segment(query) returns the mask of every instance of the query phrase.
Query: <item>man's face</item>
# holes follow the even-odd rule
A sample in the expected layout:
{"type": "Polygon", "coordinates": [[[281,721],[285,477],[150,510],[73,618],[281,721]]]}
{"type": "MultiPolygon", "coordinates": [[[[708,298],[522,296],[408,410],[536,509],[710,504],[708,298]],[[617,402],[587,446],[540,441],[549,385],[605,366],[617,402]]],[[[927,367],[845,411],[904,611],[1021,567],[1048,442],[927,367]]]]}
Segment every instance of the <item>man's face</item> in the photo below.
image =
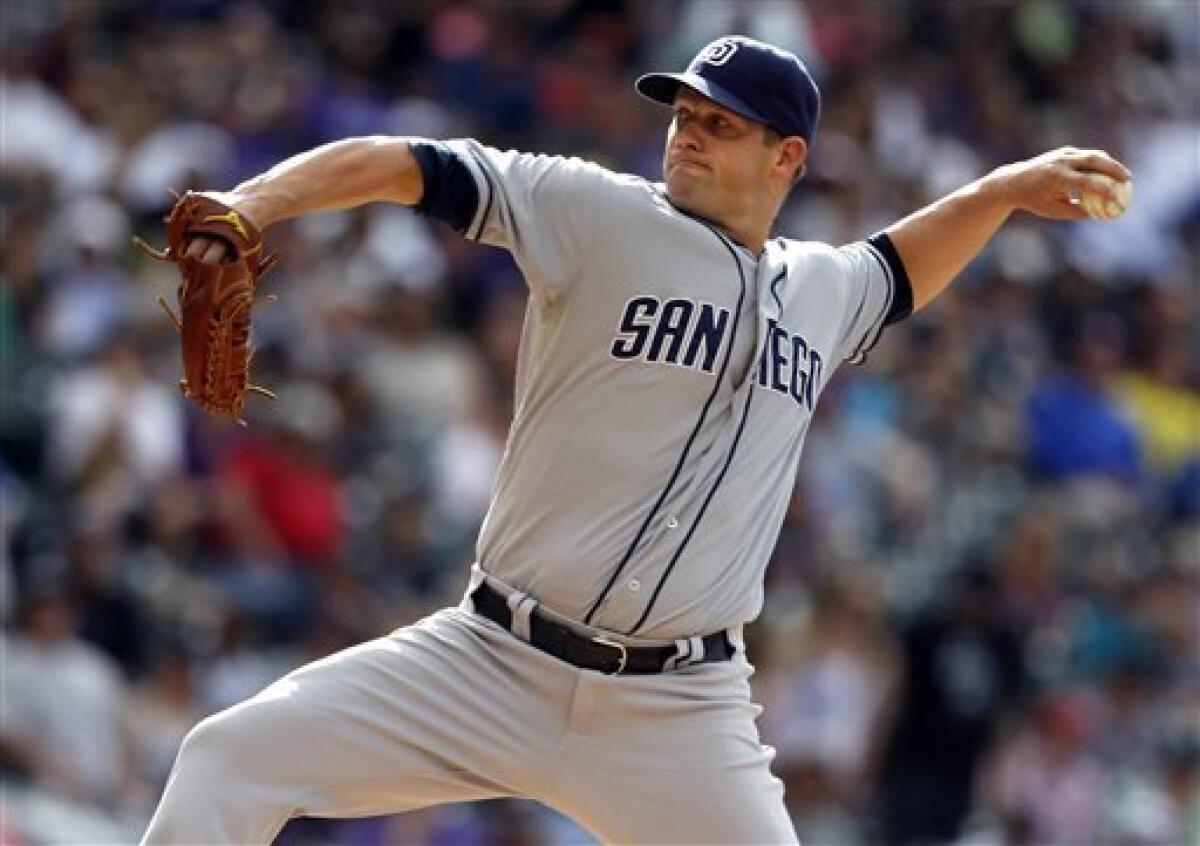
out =
{"type": "Polygon", "coordinates": [[[765,142],[764,127],[725,108],[682,85],[673,104],[674,116],[668,130],[663,165],[667,194],[674,204],[685,210],[716,222],[722,222],[739,215],[758,200],[766,190],[776,156],[773,146],[765,142]]]}

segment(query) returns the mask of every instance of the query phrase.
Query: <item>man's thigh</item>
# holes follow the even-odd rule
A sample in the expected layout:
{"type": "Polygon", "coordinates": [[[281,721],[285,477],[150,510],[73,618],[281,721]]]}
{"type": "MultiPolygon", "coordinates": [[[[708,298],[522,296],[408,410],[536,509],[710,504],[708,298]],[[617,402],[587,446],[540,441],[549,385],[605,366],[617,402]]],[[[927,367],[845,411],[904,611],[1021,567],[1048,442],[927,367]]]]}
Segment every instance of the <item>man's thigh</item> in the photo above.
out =
{"type": "Polygon", "coordinates": [[[554,738],[545,728],[560,720],[570,689],[570,678],[548,676],[526,665],[525,654],[511,649],[507,638],[477,627],[456,609],[449,609],[384,637],[351,648],[292,672],[248,701],[218,715],[227,744],[236,747],[237,776],[289,795],[298,815],[339,817],[398,812],[426,805],[525,793],[544,775],[554,738]]]}
{"type": "Polygon", "coordinates": [[[748,666],[736,661],[729,664],[700,666],[680,673],[652,677],[594,678],[588,673],[577,695],[550,802],[609,843],[724,843],[793,844],[797,838],[783,802],[783,784],[769,772],[773,751],[761,744],[755,723],[760,708],[751,701],[746,681],[748,666]]]}

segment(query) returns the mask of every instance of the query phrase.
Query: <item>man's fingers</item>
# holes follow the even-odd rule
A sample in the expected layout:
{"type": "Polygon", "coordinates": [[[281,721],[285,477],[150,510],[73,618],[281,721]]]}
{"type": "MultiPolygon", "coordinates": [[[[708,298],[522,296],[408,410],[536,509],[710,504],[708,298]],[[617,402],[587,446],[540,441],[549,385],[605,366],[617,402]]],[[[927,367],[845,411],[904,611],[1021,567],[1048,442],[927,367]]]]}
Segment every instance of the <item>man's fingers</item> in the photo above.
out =
{"type": "Polygon", "coordinates": [[[205,238],[194,238],[188,244],[185,254],[186,257],[198,260],[202,260],[205,253],[211,244],[209,240],[205,238]]]}
{"type": "Polygon", "coordinates": [[[186,257],[210,264],[217,264],[222,262],[226,256],[227,248],[225,244],[219,240],[203,237],[195,237],[189,243],[185,253],[186,257]]]}
{"type": "Polygon", "coordinates": [[[1056,206],[1054,218],[1060,220],[1082,220],[1088,218],[1088,214],[1079,203],[1068,199],[1060,201],[1056,206]]]}
{"type": "Polygon", "coordinates": [[[220,241],[215,241],[210,243],[203,256],[201,261],[205,263],[214,264],[220,263],[224,256],[225,252],[225,247],[220,241]]]}
{"type": "Polygon", "coordinates": [[[1068,198],[1077,202],[1086,194],[1093,194],[1107,200],[1119,201],[1115,183],[1099,173],[1086,171],[1072,170],[1067,178],[1066,191],[1068,198]]]}
{"type": "Polygon", "coordinates": [[[1102,173],[1119,182],[1127,181],[1132,178],[1132,173],[1122,164],[1104,151],[1096,150],[1080,150],[1067,153],[1066,159],[1074,169],[1102,173]]]}

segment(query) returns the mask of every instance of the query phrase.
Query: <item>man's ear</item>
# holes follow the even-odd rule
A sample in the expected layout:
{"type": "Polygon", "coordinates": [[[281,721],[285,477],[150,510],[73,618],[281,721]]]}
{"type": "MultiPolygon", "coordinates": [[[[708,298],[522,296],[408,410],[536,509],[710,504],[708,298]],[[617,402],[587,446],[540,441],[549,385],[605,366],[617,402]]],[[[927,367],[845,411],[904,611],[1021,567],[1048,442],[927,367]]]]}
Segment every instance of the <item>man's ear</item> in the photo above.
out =
{"type": "Polygon", "coordinates": [[[805,169],[808,153],[807,143],[801,136],[788,136],[777,146],[777,165],[785,168],[793,175],[792,179],[793,183],[798,179],[805,169]]]}

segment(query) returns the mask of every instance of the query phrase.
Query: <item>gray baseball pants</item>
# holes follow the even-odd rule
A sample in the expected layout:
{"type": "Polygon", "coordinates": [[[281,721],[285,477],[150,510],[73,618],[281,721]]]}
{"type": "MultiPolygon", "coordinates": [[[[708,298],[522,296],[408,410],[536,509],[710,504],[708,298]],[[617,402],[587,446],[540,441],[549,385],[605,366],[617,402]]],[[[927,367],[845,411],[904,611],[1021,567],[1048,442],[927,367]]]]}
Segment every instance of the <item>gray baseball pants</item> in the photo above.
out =
{"type": "Polygon", "coordinates": [[[288,819],[299,816],[339,818],[397,813],[435,804],[514,796],[533,798],[569,816],[606,843],[796,843],[796,836],[784,807],[782,783],[768,771],[773,751],[759,742],[748,682],[752,670],[740,652],[728,662],[693,665],[667,674],[613,677],[574,667],[544,653],[490,621],[472,614],[465,606],[443,610],[415,624],[297,669],[249,700],[200,722],[184,740],[159,806],[144,837],[143,844],[269,844],[288,819]]]}

